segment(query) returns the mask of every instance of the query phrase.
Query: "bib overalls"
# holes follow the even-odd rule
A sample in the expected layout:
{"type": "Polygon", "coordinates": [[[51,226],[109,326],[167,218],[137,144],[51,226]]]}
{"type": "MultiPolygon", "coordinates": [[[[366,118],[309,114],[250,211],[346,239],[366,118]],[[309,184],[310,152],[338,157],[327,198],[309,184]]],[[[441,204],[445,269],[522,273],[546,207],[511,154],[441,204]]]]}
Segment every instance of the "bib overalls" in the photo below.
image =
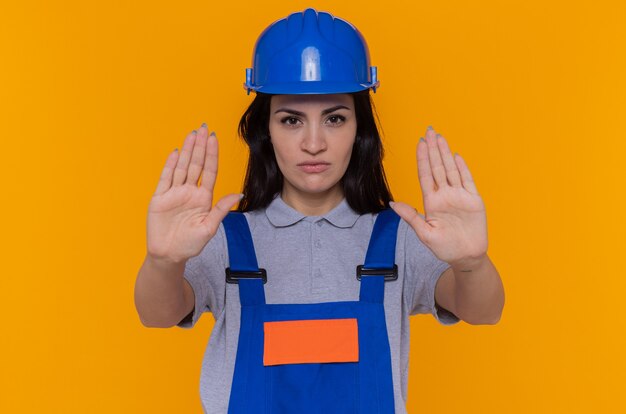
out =
{"type": "Polygon", "coordinates": [[[227,283],[238,283],[241,306],[241,321],[237,353],[228,410],[228,414],[332,414],[337,413],[394,414],[394,402],[390,350],[383,305],[385,280],[397,280],[395,260],[396,235],[400,218],[393,210],[387,209],[378,214],[370,239],[364,264],[357,267],[356,283],[360,283],[360,296],[358,301],[333,302],[306,304],[266,304],[264,286],[267,276],[264,269],[259,269],[248,224],[243,213],[230,212],[223,222],[226,234],[230,265],[226,270],[227,283]]]}

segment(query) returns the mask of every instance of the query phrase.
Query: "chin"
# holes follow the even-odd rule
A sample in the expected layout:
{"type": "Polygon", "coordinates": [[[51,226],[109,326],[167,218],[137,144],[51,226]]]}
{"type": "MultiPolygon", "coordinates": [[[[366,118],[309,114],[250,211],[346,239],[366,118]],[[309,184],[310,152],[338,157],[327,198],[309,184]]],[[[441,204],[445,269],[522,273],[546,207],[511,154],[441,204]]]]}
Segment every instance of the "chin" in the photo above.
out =
{"type": "Polygon", "coordinates": [[[313,182],[314,183],[303,183],[295,188],[300,192],[307,194],[313,194],[317,195],[326,193],[330,193],[334,192],[339,185],[338,182],[329,183],[325,182],[321,182],[317,183],[313,182]]]}

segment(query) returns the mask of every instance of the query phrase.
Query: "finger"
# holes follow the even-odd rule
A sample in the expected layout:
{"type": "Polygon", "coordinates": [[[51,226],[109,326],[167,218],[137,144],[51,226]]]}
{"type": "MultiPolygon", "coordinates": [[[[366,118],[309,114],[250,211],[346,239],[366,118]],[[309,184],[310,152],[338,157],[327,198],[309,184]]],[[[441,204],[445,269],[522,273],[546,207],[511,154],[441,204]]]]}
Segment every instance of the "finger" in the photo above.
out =
{"type": "Polygon", "coordinates": [[[443,162],[445,169],[448,182],[452,187],[456,187],[460,188],[462,186],[460,174],[452,155],[447,142],[444,137],[437,133],[437,142],[439,149],[443,162]]]}
{"type": "Polygon", "coordinates": [[[215,234],[219,225],[225,217],[229,212],[241,199],[243,195],[239,193],[240,194],[230,194],[223,197],[215,204],[209,213],[206,220],[206,227],[209,234],[215,234]]]}
{"type": "Polygon", "coordinates": [[[197,186],[199,178],[203,168],[207,143],[207,127],[204,122],[197,132],[195,144],[192,153],[185,183],[189,183],[197,186]]]}
{"type": "Polygon", "coordinates": [[[171,187],[172,179],[178,158],[178,149],[176,149],[170,153],[167,159],[164,167],[162,171],[161,176],[154,194],[159,195],[164,193],[171,187]]]}
{"type": "Polygon", "coordinates": [[[194,130],[187,136],[184,142],[182,150],[179,156],[177,164],[174,172],[173,181],[173,186],[181,185],[184,184],[186,178],[191,155],[194,145],[196,137],[197,132],[194,130]]]}
{"type": "Polygon", "coordinates": [[[468,167],[464,160],[459,154],[455,154],[455,161],[457,166],[459,170],[462,181],[463,187],[468,191],[473,194],[478,194],[478,192],[468,167]]]}
{"type": "Polygon", "coordinates": [[[404,220],[413,228],[417,235],[420,240],[425,241],[430,230],[430,226],[425,222],[424,217],[417,212],[414,208],[407,204],[402,202],[394,202],[390,204],[393,210],[404,220]]]}
{"type": "Polygon", "coordinates": [[[448,185],[446,176],[446,172],[442,161],[440,152],[437,144],[437,140],[435,132],[430,126],[426,134],[426,139],[428,148],[428,152],[431,169],[435,182],[438,188],[448,185]]]}
{"type": "Polygon", "coordinates": [[[218,142],[215,133],[211,133],[208,138],[206,154],[205,153],[204,167],[202,175],[201,186],[207,189],[212,194],[216,180],[218,169],[218,142]]]}
{"type": "Polygon", "coordinates": [[[430,165],[428,154],[428,150],[426,141],[421,137],[417,147],[417,160],[418,176],[423,196],[434,191],[435,189],[435,184],[430,165]]]}

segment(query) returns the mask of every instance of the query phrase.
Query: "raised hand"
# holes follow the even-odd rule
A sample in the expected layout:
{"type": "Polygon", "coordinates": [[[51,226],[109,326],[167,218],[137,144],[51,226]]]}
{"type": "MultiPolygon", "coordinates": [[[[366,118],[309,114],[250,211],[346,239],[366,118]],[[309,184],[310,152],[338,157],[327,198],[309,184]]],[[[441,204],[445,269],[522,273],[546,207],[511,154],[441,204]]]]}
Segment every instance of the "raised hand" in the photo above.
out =
{"type": "Polygon", "coordinates": [[[148,255],[157,260],[170,263],[180,263],[200,253],[208,241],[215,235],[220,223],[229,211],[240,199],[241,194],[230,194],[222,198],[212,207],[213,193],[218,167],[218,143],[214,133],[208,135],[208,127],[204,123],[198,131],[194,131],[186,137],[180,154],[174,150],[168,157],[155,192],[149,205],[147,223],[147,241],[148,255]]]}
{"type": "Polygon", "coordinates": [[[461,156],[457,154],[453,157],[445,139],[429,127],[426,134],[426,139],[420,139],[417,148],[418,175],[422,191],[425,216],[421,216],[409,205],[399,202],[393,204],[392,208],[406,221],[411,225],[420,239],[439,259],[454,265],[469,265],[485,257],[487,250],[487,228],[485,208],[468,168],[461,156]]]}

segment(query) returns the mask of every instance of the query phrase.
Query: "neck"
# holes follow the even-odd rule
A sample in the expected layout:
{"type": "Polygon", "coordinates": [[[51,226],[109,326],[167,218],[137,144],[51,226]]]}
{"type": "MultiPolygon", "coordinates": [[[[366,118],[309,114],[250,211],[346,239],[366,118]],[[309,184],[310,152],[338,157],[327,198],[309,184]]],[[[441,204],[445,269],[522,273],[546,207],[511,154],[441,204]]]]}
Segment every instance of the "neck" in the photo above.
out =
{"type": "Polygon", "coordinates": [[[343,191],[337,186],[327,192],[316,194],[298,192],[297,190],[284,188],[281,193],[281,197],[286,204],[303,214],[310,216],[321,216],[327,213],[337,206],[343,199],[343,191]]]}

